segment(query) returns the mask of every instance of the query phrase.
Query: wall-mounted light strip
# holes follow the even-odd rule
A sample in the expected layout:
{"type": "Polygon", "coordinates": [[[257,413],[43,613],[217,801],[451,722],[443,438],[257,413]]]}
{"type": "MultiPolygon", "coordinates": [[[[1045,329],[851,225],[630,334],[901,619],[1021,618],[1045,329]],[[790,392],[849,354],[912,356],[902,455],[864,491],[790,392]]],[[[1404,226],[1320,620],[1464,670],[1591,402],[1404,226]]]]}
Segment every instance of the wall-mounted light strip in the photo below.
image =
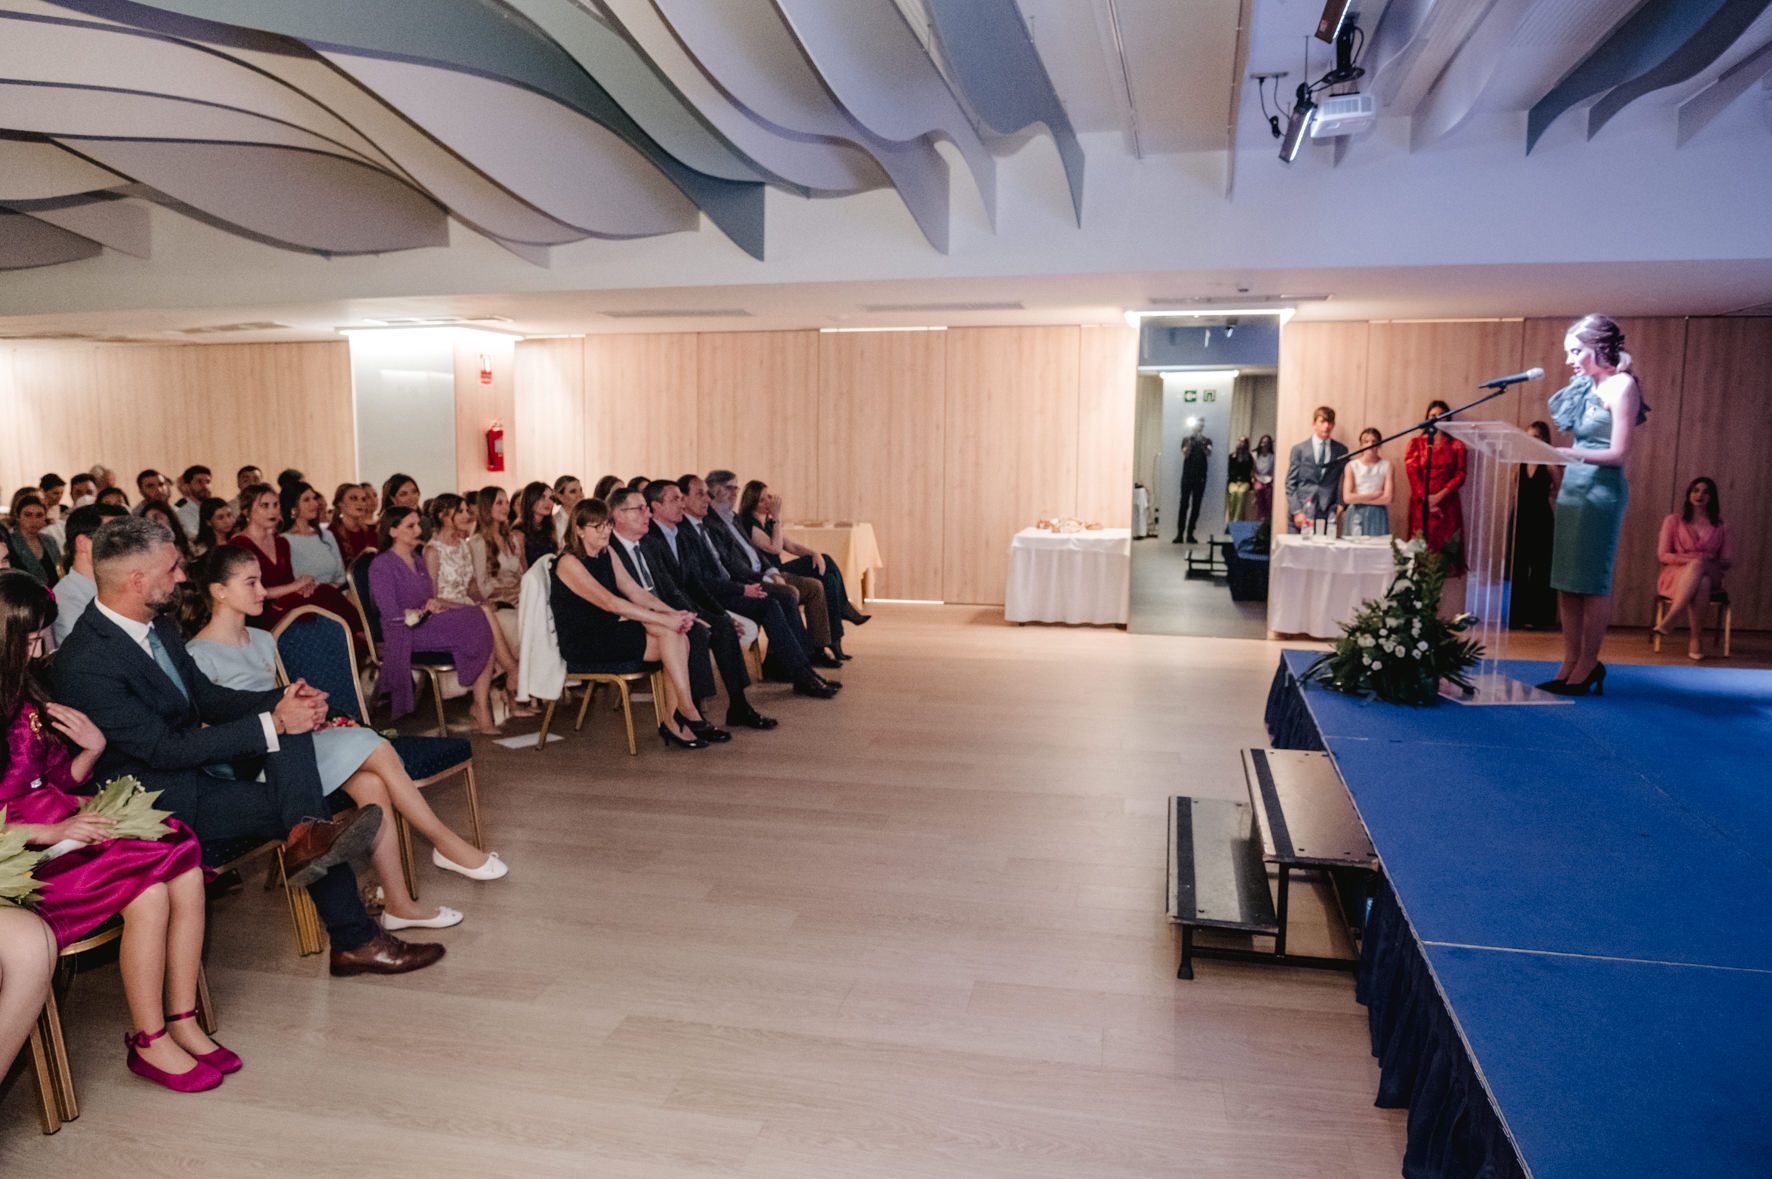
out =
{"type": "Polygon", "coordinates": [[[831,334],[842,333],[917,332],[939,332],[948,330],[947,326],[932,326],[870,327],[825,327],[818,329],[821,333],[831,334]]]}
{"type": "Polygon", "coordinates": [[[1138,329],[1146,319],[1174,319],[1181,318],[1212,319],[1230,317],[1272,316],[1277,318],[1282,327],[1296,314],[1296,308],[1289,306],[1278,308],[1241,309],[1237,308],[1188,308],[1145,310],[1127,309],[1124,314],[1127,324],[1138,329]]]}
{"type": "Polygon", "coordinates": [[[1143,374],[1184,373],[1190,376],[1205,378],[1222,378],[1234,381],[1240,376],[1240,369],[1228,369],[1181,365],[1138,366],[1137,371],[1143,374]]]}

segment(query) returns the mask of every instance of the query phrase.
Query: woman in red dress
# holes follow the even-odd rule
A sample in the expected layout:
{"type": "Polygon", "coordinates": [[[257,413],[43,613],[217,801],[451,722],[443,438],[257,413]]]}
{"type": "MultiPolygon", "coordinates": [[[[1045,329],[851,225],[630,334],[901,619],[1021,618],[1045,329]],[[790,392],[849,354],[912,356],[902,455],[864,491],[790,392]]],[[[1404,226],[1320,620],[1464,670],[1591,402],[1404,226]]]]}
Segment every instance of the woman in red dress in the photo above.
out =
{"type": "MultiPolygon", "coordinates": [[[[1463,523],[1460,489],[1466,478],[1466,451],[1462,442],[1442,432],[1436,436],[1432,450],[1431,471],[1428,464],[1428,444],[1425,436],[1418,435],[1410,441],[1405,454],[1405,468],[1410,487],[1407,535],[1422,536],[1423,494],[1429,488],[1425,544],[1430,551],[1444,553],[1447,562],[1446,575],[1454,577],[1464,574],[1462,529],[1463,523]]],[[[1434,400],[1428,404],[1426,416],[1433,417],[1446,413],[1450,407],[1444,401],[1434,400]]]]}
{"type": "Polygon", "coordinates": [[[350,628],[359,651],[364,648],[365,637],[360,615],[342,590],[307,576],[295,576],[288,541],[276,531],[282,518],[278,493],[267,484],[255,484],[241,491],[241,528],[228,543],[252,553],[259,561],[261,582],[267,593],[264,612],[250,623],[269,630],[287,613],[303,604],[315,604],[341,617],[350,628]]]}
{"type": "Polygon", "coordinates": [[[348,570],[360,554],[377,547],[377,533],[370,505],[370,493],[359,484],[345,482],[336,489],[334,500],[335,515],[329,528],[338,542],[342,560],[348,570]]]}
{"type": "Polygon", "coordinates": [[[170,819],[163,839],[112,838],[113,819],[81,813],[76,791],[87,784],[106,739],[84,713],[49,701],[29,666],[41,653],[57,608],[48,591],[22,571],[0,572],[0,722],[6,726],[5,762],[0,771],[0,803],[10,827],[53,855],[33,869],[40,888],[34,908],[64,947],[121,913],[124,924],[118,960],[135,1032],[125,1037],[130,1071],[178,1092],[212,1089],[240,1066],[239,1058],[207,1037],[193,1017],[206,916],[198,840],[188,828],[170,819]]]}

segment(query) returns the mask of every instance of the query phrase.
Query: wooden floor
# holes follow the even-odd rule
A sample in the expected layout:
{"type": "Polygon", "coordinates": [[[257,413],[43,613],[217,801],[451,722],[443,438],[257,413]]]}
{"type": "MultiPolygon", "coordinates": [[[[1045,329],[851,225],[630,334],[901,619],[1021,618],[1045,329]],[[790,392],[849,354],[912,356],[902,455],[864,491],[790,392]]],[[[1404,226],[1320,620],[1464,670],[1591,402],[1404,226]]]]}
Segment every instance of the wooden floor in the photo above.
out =
{"type": "MultiPolygon", "coordinates": [[[[1107,1179],[1120,1176],[1390,1177],[1400,1170],[1404,1115],[1372,1108],[1377,1076],[1349,975],[1201,962],[1196,982],[1176,982],[1173,938],[1162,913],[1165,797],[1174,792],[1241,796],[1238,748],[1266,743],[1260,716],[1278,645],[1002,624],[1000,611],[891,605],[853,639],[845,693],[831,704],[760,693],[783,727],[700,753],[665,752],[655,738],[630,760],[606,711],[545,753],[478,747],[492,843],[513,865],[506,881],[477,885],[423,866],[423,896],[467,911],[441,966],[402,979],[328,979],[323,958],[297,959],[279,897],[252,886],[213,905],[209,970],[225,1043],[246,1057],[246,1070],[209,1095],[171,1096],[125,1073],[119,1040],[126,1023],[114,965],[81,975],[65,1008],[83,1115],[52,1138],[37,1133],[27,1079],[0,1106],[3,1173],[21,1176],[777,1176],[822,1179],[995,1176],[1107,1179]]],[[[439,797],[445,815],[463,820],[459,788],[439,797]]]]}

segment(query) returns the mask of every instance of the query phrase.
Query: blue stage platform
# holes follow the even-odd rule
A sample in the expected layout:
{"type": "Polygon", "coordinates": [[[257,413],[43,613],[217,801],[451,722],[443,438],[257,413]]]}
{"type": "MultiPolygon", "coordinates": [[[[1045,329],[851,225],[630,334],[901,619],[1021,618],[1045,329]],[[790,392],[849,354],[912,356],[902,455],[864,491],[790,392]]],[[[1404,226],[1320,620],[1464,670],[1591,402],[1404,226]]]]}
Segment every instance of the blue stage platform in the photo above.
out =
{"type": "MultiPolygon", "coordinates": [[[[1612,666],[1605,696],[1557,706],[1408,708],[1371,703],[1296,681],[1315,653],[1284,654],[1267,710],[1275,745],[1329,751],[1382,859],[1384,875],[1363,948],[1359,996],[1371,1009],[1374,1050],[1382,1065],[1380,1104],[1410,1108],[1408,1176],[1529,1175],[1539,1179],[1638,1176],[1772,1176],[1772,772],[1772,671],[1612,666]]],[[[1531,683],[1553,674],[1552,664],[1509,663],[1505,671],[1531,683]]]]}

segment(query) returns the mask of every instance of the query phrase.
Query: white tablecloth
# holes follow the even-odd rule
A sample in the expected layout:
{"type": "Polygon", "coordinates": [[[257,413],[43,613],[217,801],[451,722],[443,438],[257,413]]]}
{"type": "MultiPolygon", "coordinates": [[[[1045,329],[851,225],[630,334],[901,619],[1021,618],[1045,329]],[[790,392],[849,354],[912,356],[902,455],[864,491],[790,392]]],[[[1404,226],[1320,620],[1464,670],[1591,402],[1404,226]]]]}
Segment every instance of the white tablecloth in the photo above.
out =
{"type": "Polygon", "coordinates": [[[1384,595],[1396,570],[1388,538],[1320,540],[1292,534],[1278,536],[1270,569],[1268,604],[1268,630],[1282,634],[1301,634],[1319,638],[1339,638],[1341,623],[1351,620],[1361,603],[1384,595]]]}
{"type": "Polygon", "coordinates": [[[843,575],[851,602],[859,609],[865,599],[873,589],[874,571],[885,566],[871,523],[863,521],[848,524],[826,525],[791,524],[789,528],[791,538],[815,551],[828,554],[835,559],[843,575]]]}
{"type": "Polygon", "coordinates": [[[1126,623],[1128,615],[1131,532],[1127,529],[1106,529],[1065,534],[1030,528],[1017,533],[1010,543],[1008,576],[1005,595],[1005,617],[1012,622],[1037,621],[1097,625],[1126,623]]]}

